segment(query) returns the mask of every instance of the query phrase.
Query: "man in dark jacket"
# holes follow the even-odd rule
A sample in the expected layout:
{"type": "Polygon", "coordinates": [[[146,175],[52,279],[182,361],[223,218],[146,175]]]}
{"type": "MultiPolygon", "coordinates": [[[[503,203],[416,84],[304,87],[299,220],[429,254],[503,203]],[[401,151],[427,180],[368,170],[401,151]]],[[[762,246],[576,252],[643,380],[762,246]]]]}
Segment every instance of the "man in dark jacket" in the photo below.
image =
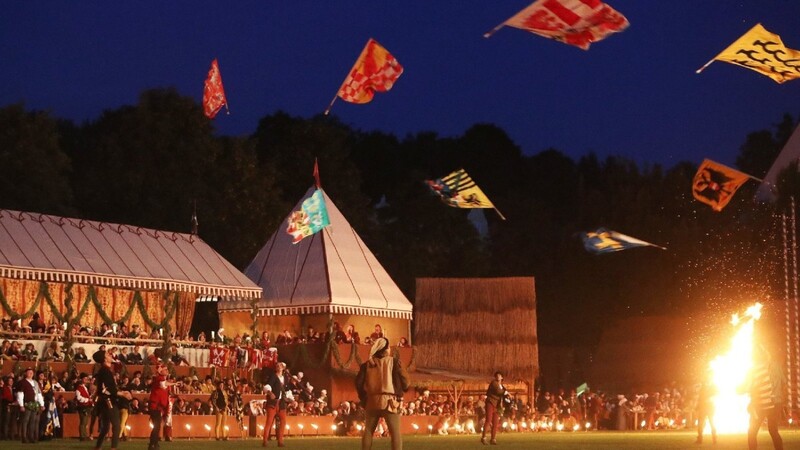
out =
{"type": "Polygon", "coordinates": [[[497,371],[494,375],[494,379],[490,383],[486,393],[486,418],[482,433],[481,443],[487,445],[486,436],[487,428],[491,426],[491,438],[490,443],[496,446],[496,434],[499,423],[499,409],[504,398],[509,395],[506,389],[502,384],[503,376],[501,372],[497,371]]]}
{"type": "Polygon", "coordinates": [[[370,450],[372,446],[373,435],[380,418],[384,418],[391,435],[392,450],[402,450],[402,439],[400,429],[399,406],[403,394],[408,388],[410,383],[408,375],[399,360],[389,355],[389,340],[384,337],[379,337],[374,342],[370,352],[370,358],[362,364],[356,379],[356,387],[361,402],[365,407],[366,418],[364,432],[362,436],[362,450],[370,450]]]}

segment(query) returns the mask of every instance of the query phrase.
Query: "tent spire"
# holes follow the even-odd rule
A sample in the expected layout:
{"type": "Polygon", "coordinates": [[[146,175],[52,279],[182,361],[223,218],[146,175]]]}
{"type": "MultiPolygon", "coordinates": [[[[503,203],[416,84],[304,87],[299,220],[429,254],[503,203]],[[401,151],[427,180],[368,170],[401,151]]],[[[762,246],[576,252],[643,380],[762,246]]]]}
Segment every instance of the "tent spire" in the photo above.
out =
{"type": "Polygon", "coordinates": [[[193,210],[191,219],[191,223],[192,227],[191,232],[192,235],[198,235],[199,223],[197,217],[196,204],[196,200],[193,200],[193,210]]]}
{"type": "Polygon", "coordinates": [[[318,161],[316,157],[315,157],[313,173],[313,176],[315,180],[315,185],[317,189],[321,189],[321,184],[318,165],[318,161]]]}

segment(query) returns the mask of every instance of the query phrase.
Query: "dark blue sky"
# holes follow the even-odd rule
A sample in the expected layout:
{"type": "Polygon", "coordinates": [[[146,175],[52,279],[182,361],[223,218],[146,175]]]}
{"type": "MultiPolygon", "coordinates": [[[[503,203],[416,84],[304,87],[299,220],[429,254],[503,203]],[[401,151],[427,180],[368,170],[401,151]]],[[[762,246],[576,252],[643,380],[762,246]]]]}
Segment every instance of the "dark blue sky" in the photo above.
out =
{"type": "Polygon", "coordinates": [[[731,165],[747,133],[777,123],[784,112],[800,114],[800,80],[779,85],[757,73],[718,61],[698,76],[693,72],[758,22],[781,36],[788,47],[800,50],[800,0],[609,0],[610,5],[627,16],[632,26],[585,51],[506,27],[487,40],[481,35],[531,2],[527,0],[281,1],[196,1],[77,2],[43,1],[7,2],[0,18],[0,106],[23,100],[29,108],[50,110],[54,115],[79,121],[96,119],[103,110],[134,103],[145,88],[173,86],[198,100],[211,59],[218,57],[232,114],[220,114],[214,123],[221,134],[252,134],[260,117],[280,110],[306,117],[323,112],[369,36],[384,45],[406,68],[391,93],[380,94],[368,105],[352,105],[338,100],[331,113],[357,129],[388,131],[400,135],[432,130],[443,136],[458,135],[477,121],[500,126],[529,155],[553,146],[574,157],[593,151],[603,156],[613,154],[670,165],[682,160],[699,162],[706,156],[731,165]]]}

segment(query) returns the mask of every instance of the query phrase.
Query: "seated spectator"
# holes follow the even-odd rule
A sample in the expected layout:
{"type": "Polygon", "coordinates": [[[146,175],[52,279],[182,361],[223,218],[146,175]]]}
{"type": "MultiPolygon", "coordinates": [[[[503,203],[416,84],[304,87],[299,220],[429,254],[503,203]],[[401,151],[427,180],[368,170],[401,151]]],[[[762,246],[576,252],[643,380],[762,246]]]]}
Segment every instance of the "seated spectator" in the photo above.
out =
{"type": "Polygon", "coordinates": [[[202,402],[201,398],[195,398],[193,401],[188,413],[188,414],[193,415],[210,415],[211,413],[207,403],[202,402]]]}
{"type": "Polygon", "coordinates": [[[32,316],[31,320],[28,325],[28,327],[32,333],[45,333],[46,325],[44,321],[40,316],[38,312],[34,312],[32,316]]]}
{"type": "Polygon", "coordinates": [[[277,337],[276,342],[277,345],[285,345],[290,344],[294,342],[294,339],[291,334],[288,330],[284,330],[284,332],[277,337]]]}
{"type": "Polygon", "coordinates": [[[320,342],[320,337],[319,333],[314,330],[313,326],[309,325],[307,329],[307,332],[304,338],[305,342],[310,343],[316,343],[320,342]]]}
{"type": "Polygon", "coordinates": [[[126,359],[128,365],[143,365],[143,358],[141,354],[141,347],[137,344],[133,349],[133,350],[128,353],[126,359]]]}
{"type": "Polygon", "coordinates": [[[60,384],[59,379],[55,374],[51,374],[48,380],[50,385],[53,392],[61,392],[65,391],[65,388],[60,384]]]}
{"type": "Polygon", "coordinates": [[[142,330],[141,330],[139,325],[137,324],[133,324],[130,331],[127,336],[128,337],[132,339],[134,339],[142,337],[142,330]]]}
{"type": "Polygon", "coordinates": [[[73,358],[75,362],[80,363],[85,363],[89,362],[89,358],[87,356],[83,347],[77,347],[75,350],[75,354],[73,358]]]}
{"type": "Polygon", "coordinates": [[[177,366],[188,366],[190,365],[187,359],[179,354],[177,345],[173,344],[171,348],[171,356],[170,358],[173,364],[177,366]]]}
{"type": "Polygon", "coordinates": [[[398,343],[398,347],[405,348],[410,347],[410,345],[406,337],[401,337],[398,343]]]}
{"type": "Polygon", "coordinates": [[[258,344],[262,350],[266,350],[271,347],[271,342],[268,331],[263,331],[260,339],[258,344]]]}
{"type": "Polygon", "coordinates": [[[369,339],[369,343],[373,342],[379,338],[385,337],[384,336],[381,325],[376,323],[373,333],[370,334],[369,339]]]}
{"type": "Polygon", "coordinates": [[[345,333],[344,332],[345,336],[342,343],[349,343],[360,344],[361,342],[360,337],[358,333],[352,324],[347,326],[345,333]]]}
{"type": "Polygon", "coordinates": [[[41,359],[43,361],[51,361],[58,362],[63,361],[63,355],[60,349],[60,345],[58,341],[54,340],[46,347],[41,359]]]}
{"type": "Polygon", "coordinates": [[[24,350],[22,351],[20,359],[27,361],[34,361],[38,360],[38,352],[35,348],[34,343],[27,343],[24,350]]]}
{"type": "Polygon", "coordinates": [[[336,343],[343,343],[345,339],[345,334],[343,330],[341,329],[341,325],[336,320],[333,324],[332,334],[333,332],[333,338],[336,343]]]}

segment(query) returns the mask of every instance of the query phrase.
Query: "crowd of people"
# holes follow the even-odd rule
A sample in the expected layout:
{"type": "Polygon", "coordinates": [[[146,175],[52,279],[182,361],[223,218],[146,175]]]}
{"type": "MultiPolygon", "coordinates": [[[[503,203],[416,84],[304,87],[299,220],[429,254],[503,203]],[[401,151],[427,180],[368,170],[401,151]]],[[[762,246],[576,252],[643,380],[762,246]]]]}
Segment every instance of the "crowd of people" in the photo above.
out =
{"type": "MultiPolygon", "coordinates": [[[[5,337],[0,348],[0,359],[19,361],[64,361],[70,356],[77,362],[88,362],[90,358],[82,344],[94,344],[106,346],[117,363],[139,365],[150,352],[143,349],[150,347],[160,347],[164,339],[161,330],[153,328],[148,332],[135,323],[130,328],[124,323],[104,323],[96,327],[74,324],[72,330],[74,344],[68,356],[63,347],[66,324],[59,325],[55,324],[46,325],[38,313],[34,313],[29,323],[24,326],[21,319],[13,320],[4,317],[0,323],[0,337],[5,337]],[[47,340],[47,344],[41,352],[30,340],[47,340]]],[[[209,350],[208,366],[254,369],[261,368],[265,360],[274,356],[270,354],[278,350],[273,346],[306,343],[325,343],[332,341],[338,344],[360,344],[369,345],[376,339],[383,336],[383,330],[380,324],[376,324],[373,331],[362,339],[352,324],[342,328],[338,322],[333,322],[328,331],[320,332],[310,325],[303,333],[296,333],[286,330],[273,335],[266,331],[255,338],[246,333],[231,338],[226,335],[224,328],[212,333],[209,341],[204,332],[200,332],[196,339],[189,335],[177,336],[173,333],[168,337],[173,343],[169,357],[177,365],[191,365],[186,357],[181,354],[181,349],[200,348],[209,350]]],[[[401,337],[395,344],[399,347],[411,347],[407,338],[401,337]]]]}

